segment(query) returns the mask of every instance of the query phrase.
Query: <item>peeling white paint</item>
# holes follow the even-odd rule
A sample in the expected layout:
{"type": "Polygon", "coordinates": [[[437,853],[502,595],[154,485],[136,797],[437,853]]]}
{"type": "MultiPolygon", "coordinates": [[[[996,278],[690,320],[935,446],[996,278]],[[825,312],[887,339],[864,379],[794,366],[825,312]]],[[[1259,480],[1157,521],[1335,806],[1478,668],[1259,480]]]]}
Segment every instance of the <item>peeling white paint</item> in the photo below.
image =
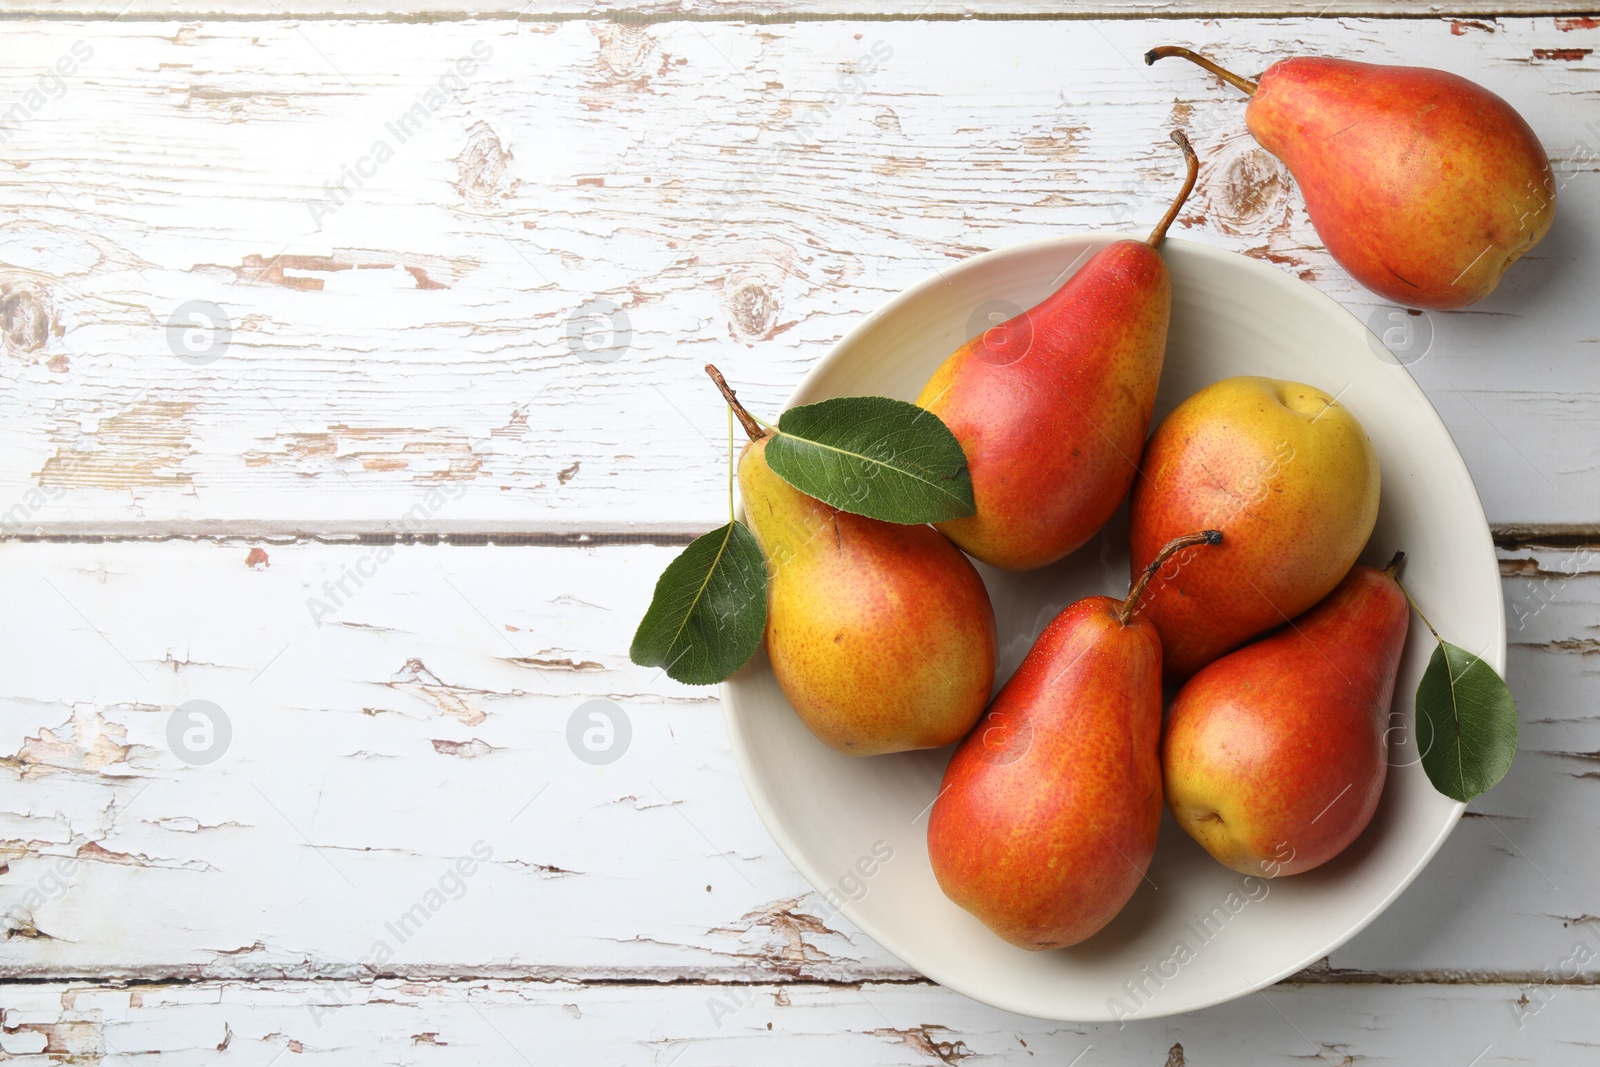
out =
{"type": "Polygon", "coordinates": [[[1381,307],[1326,258],[1292,182],[1249,141],[1238,96],[1188,65],[1145,67],[1138,57],[1153,43],[1182,40],[1250,71],[1302,51],[1445,67],[1475,76],[1525,111],[1558,164],[1563,221],[1491,299],[1466,312],[1432,315],[1433,351],[1411,368],[1463,447],[1493,522],[1594,522],[1600,471],[1584,444],[1600,437],[1600,336],[1584,309],[1600,278],[1575,235],[1600,226],[1600,63],[1538,58],[1535,50],[1593,47],[1600,31],[1549,18],[1477,20],[1332,18],[1320,19],[616,24],[608,21],[8,22],[13,67],[0,74],[0,101],[80,37],[94,48],[93,71],[10,137],[0,264],[13,351],[0,364],[0,526],[7,532],[358,532],[387,527],[441,487],[463,496],[426,513],[429,531],[703,531],[722,514],[725,417],[698,367],[713,355],[756,408],[772,412],[829,345],[900,289],[979,251],[1054,235],[1144,227],[1170,195],[1172,125],[1193,129],[1206,163],[1199,192],[1174,235],[1246,252],[1307,278],[1365,320],[1381,307]],[[315,231],[304,204],[449,64],[481,43],[493,55],[315,231]],[[173,314],[199,300],[222,308],[229,334],[222,356],[197,367],[174,356],[173,314]],[[873,62],[841,93],[841,69],[873,62]]]}

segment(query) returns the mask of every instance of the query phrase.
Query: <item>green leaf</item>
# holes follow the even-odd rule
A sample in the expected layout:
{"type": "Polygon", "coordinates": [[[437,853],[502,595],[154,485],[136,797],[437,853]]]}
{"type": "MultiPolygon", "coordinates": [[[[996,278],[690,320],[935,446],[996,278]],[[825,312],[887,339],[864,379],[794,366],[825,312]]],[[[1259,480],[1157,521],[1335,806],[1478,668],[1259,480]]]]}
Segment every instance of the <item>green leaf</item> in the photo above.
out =
{"type": "Polygon", "coordinates": [[[1457,801],[1467,801],[1489,789],[1506,775],[1516,750],[1518,737],[1518,715],[1508,686],[1488,664],[1460,647],[1441,641],[1435,650],[1416,692],[1416,731],[1423,767],[1437,790],[1457,801]]]}
{"type": "Polygon", "coordinates": [[[772,469],[797,489],[841,510],[895,523],[920,524],[968,516],[976,511],[966,458],[959,441],[936,415],[912,404],[883,397],[843,397],[790,409],[779,419],[778,435],[767,443],[765,455],[772,469]]]}
{"type": "Polygon", "coordinates": [[[638,665],[662,667],[672,679],[688,684],[712,685],[732,675],[751,657],[763,639],[767,606],[767,576],[762,553],[752,533],[741,523],[733,522],[696,539],[667,567],[657,582],[651,603],[633,639],[629,657],[638,665]]]}

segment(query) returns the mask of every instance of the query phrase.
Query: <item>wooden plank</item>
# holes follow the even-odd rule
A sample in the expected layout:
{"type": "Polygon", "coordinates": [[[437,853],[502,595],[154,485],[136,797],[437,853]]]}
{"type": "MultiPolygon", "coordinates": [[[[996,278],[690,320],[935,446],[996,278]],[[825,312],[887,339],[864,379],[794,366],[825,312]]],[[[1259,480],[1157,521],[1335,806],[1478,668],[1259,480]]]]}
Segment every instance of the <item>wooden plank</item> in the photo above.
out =
{"type": "Polygon", "coordinates": [[[443,21],[453,19],[542,21],[553,17],[608,18],[630,23],[695,20],[782,22],[847,18],[980,19],[1089,19],[1334,16],[1423,18],[1456,16],[1470,21],[1541,15],[1572,18],[1594,13],[1577,0],[1409,0],[1387,4],[1363,0],[1107,0],[1064,7],[1041,0],[753,0],[618,0],[598,5],[572,0],[484,3],[473,0],[133,0],[26,0],[6,17],[167,19],[177,15],[187,18],[319,19],[346,18],[443,21]]]}
{"type": "MultiPolygon", "coordinates": [[[[8,667],[0,691],[0,860],[1,978],[243,979],[470,978],[605,981],[868,981],[916,978],[816,894],[772,844],[738,781],[714,691],[683,686],[627,663],[626,645],[655,578],[674,550],[630,545],[591,549],[271,546],[251,566],[244,546],[179,544],[9,545],[0,555],[0,584],[11,596],[0,630],[8,667]],[[610,764],[582,760],[567,731],[581,706],[607,700],[630,725],[628,747],[610,764]],[[229,722],[228,741],[208,743],[200,722],[173,715],[192,701],[210,701],[229,722]]],[[[1600,856],[1572,845],[1593,821],[1600,720],[1591,707],[1600,570],[1589,553],[1508,559],[1507,601],[1520,607],[1509,672],[1523,712],[1522,752],[1507,781],[1480,800],[1427,870],[1390,911],[1306,980],[1539,982],[1587,938],[1600,942],[1600,856]]],[[[1581,973],[1600,980],[1600,949],[1581,973]]]]}
{"type": "Polygon", "coordinates": [[[773,411],[830,344],[896,291],[969,254],[1052,234],[1144,225],[1170,193],[1170,126],[1186,125],[1207,153],[1207,179],[1177,233],[1276,261],[1382,325],[1386,311],[1327,260],[1290,185],[1245,135],[1238,101],[1193,69],[1146,69],[1136,58],[1153,43],[1183,40],[1253,71],[1282,55],[1311,50],[1460,70],[1499,91],[1531,117],[1562,173],[1562,224],[1493,299],[1467,312],[1431,317],[1432,351],[1411,368],[1457,436],[1494,522],[1594,524],[1599,493],[1600,376],[1589,297],[1600,280],[1580,236],[1600,225],[1597,29],[1548,18],[1306,21],[829,22],[786,25],[501,21],[448,23],[68,21],[9,22],[0,107],[6,119],[0,258],[7,389],[0,393],[0,525],[10,534],[703,531],[724,508],[724,416],[697,366],[716,357],[758,408],[773,411]],[[205,328],[209,303],[227,320],[228,346],[205,363],[220,334],[205,328]],[[412,127],[393,126],[423,97],[412,127]],[[72,75],[40,82],[59,60],[72,75]]]}
{"type": "Polygon", "coordinates": [[[154,1055],[175,1067],[233,1061],[254,1064],[594,1063],[688,1067],[734,1063],[873,1065],[984,1064],[1267,1064],[1292,1060],[1332,1065],[1370,1062],[1511,1065],[1590,1062],[1600,990],[1593,986],[1283,985],[1208,1011],[1151,1022],[1085,1025],[1047,1023],[999,1012],[938,987],[895,985],[596,986],[566,983],[388,981],[360,983],[220,982],[121,989],[72,983],[0,987],[6,1000],[0,1046],[22,1067],[56,1062],[124,1064],[154,1055]]]}

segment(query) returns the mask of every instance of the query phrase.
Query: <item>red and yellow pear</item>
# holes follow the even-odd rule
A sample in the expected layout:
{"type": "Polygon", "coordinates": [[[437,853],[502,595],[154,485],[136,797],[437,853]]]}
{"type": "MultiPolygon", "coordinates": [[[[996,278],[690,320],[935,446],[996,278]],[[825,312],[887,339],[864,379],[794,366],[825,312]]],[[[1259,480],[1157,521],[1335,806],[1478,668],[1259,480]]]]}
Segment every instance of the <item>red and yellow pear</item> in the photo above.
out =
{"type": "Polygon", "coordinates": [[[1380,488],[1379,464],[1367,434],[1347,408],[1325,392],[1304,384],[1259,377],[1237,377],[1211,384],[1184,401],[1164,419],[1150,439],[1130,502],[1131,573],[1138,576],[1167,541],[1189,529],[1220,528],[1227,538],[1220,548],[1183,555],[1157,575],[1145,599],[1144,612],[1161,635],[1166,676],[1179,682],[1219,656],[1312,607],[1338,584],[1359,556],[1376,522],[1380,488]]]}
{"type": "Polygon", "coordinates": [[[938,367],[916,402],[939,416],[959,440],[968,459],[977,513],[940,523],[938,528],[966,552],[987,564],[1010,570],[1030,570],[1062,558],[1092,537],[1115,512],[1132,482],[1151,417],[1165,350],[1171,307],[1171,280],[1158,248],[1196,178],[1198,162],[1186,138],[1175,131],[1173,138],[1185,152],[1189,172],[1180,194],[1146,241],[1119,240],[1097,252],[1053,294],[1023,313],[968,340],[938,367]]]}
{"type": "Polygon", "coordinates": [[[1302,191],[1311,220],[1331,255],[1362,285],[1393,302],[1414,308],[1449,309],[1469,305],[1492,293],[1506,269],[1544,237],[1554,219],[1556,186],[1546,153],[1530,126],[1505,100],[1476,83],[1442,70],[1306,56],[1278,61],[1252,82],[1183,47],[1162,47],[1146,53],[1147,64],[1171,55],[1189,59],[1250,95],[1245,121],[1258,142],[1286,165],[1302,191]]]}
{"type": "Polygon", "coordinates": [[[987,712],[952,756],[930,815],[928,842],[931,865],[943,892],[1005,940],[1030,951],[1077,944],[1104,928],[1123,908],[1145,875],[1156,845],[1162,802],[1158,747],[1162,712],[1161,647],[1155,629],[1137,613],[1141,594],[1159,561],[1190,545],[1219,543],[1221,535],[1208,531],[1176,539],[1123,600],[1094,595],[1071,604],[1047,626],[987,712]]]}
{"type": "Polygon", "coordinates": [[[863,756],[948,745],[965,736],[984,709],[993,687],[996,658],[996,621],[987,592],[972,563],[931,526],[896,524],[841,511],[796,489],[772,470],[765,456],[770,434],[745,411],[720,375],[708,369],[750,437],[736,466],[746,518],[768,564],[768,613],[764,641],[776,680],[801,720],[823,742],[844,753],[863,756]]]}
{"type": "Polygon", "coordinates": [[[1272,876],[1304,872],[1329,861],[1358,837],[1372,818],[1386,779],[1389,718],[1396,675],[1408,628],[1410,610],[1395,577],[1399,554],[1384,572],[1358,565],[1328,597],[1285,629],[1213,662],[1184,685],[1173,704],[1163,736],[1163,771],[1167,802],[1179,824],[1217,860],[1240,873],[1272,876]]]}

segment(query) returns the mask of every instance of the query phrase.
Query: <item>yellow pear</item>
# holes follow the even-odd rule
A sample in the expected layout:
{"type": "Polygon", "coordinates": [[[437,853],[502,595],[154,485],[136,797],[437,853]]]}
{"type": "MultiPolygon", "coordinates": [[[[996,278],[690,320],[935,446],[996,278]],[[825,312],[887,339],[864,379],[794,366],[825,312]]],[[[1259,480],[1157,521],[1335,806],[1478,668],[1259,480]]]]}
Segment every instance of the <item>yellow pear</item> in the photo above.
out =
{"type": "Polygon", "coordinates": [[[1169,540],[1194,529],[1220,529],[1225,539],[1218,548],[1176,556],[1156,577],[1145,597],[1143,611],[1160,633],[1166,676],[1179,681],[1257,635],[1304,612],[1333,590],[1351,569],[1377,521],[1380,481],[1378,460],[1366,432],[1350,411],[1322,390],[1304,384],[1261,377],[1236,377],[1212,384],[1187,399],[1161,423],[1147,445],[1131,500],[1131,567],[1137,576],[1169,540]]]}
{"type": "Polygon", "coordinates": [[[775,678],[802,721],[822,741],[845,754],[868,755],[944,746],[963,738],[988,703],[994,679],[997,640],[994,614],[985,586],[970,561],[932,526],[897,524],[844,512],[798,490],[773,471],[765,456],[770,435],[743,409],[719,375],[712,374],[751,438],[739,458],[738,475],[746,519],[767,561],[769,580],[765,643],[775,678]]]}

